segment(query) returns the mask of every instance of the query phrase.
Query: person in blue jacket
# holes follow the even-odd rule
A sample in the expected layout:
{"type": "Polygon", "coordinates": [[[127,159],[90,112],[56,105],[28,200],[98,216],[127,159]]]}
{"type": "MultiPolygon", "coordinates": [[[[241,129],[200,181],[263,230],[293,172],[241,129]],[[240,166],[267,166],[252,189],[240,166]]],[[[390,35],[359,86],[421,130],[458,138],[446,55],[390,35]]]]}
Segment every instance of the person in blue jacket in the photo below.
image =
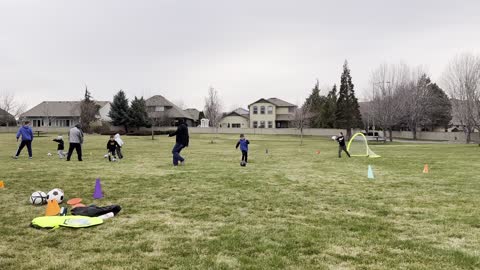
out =
{"type": "Polygon", "coordinates": [[[245,138],[244,134],[240,134],[240,140],[237,142],[236,147],[237,150],[240,145],[240,149],[242,153],[242,161],[245,161],[243,162],[248,163],[248,146],[250,142],[245,138]]]}
{"type": "Polygon", "coordinates": [[[24,147],[26,146],[28,151],[29,157],[29,159],[32,159],[32,150],[33,132],[30,126],[29,127],[30,122],[26,121],[23,126],[19,129],[16,135],[17,143],[19,139],[21,136],[21,142],[17,151],[14,157],[16,160],[24,147]]]}

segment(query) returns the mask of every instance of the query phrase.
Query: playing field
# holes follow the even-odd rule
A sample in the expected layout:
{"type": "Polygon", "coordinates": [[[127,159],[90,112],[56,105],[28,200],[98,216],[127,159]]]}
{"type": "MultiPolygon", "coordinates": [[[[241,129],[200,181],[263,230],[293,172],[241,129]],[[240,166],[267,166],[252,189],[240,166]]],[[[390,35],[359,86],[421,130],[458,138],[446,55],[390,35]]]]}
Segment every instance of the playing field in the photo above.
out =
{"type": "Polygon", "coordinates": [[[107,136],[87,136],[84,145],[84,161],[61,161],[55,156],[56,144],[51,141],[54,135],[34,140],[34,160],[28,160],[24,152],[18,161],[11,158],[16,146],[14,134],[1,134],[0,139],[0,178],[7,186],[0,190],[0,269],[291,269],[480,269],[480,147],[473,145],[391,144],[370,146],[382,159],[337,158],[337,143],[323,138],[307,137],[302,147],[297,137],[283,136],[250,136],[250,163],[245,167],[239,167],[240,152],[235,150],[237,135],[221,135],[211,144],[211,135],[194,135],[191,139],[191,146],[185,150],[186,167],[171,167],[171,149],[175,139],[161,136],[152,141],[150,137],[123,137],[125,160],[110,164],[103,156],[106,152],[107,136]],[[82,197],[86,204],[106,205],[119,204],[123,209],[119,216],[106,220],[103,225],[84,229],[39,230],[29,227],[31,219],[44,215],[45,207],[28,205],[30,193],[39,190],[46,192],[54,188],[62,188],[67,198],[82,197]],[[92,200],[95,178],[100,178],[106,197],[101,200],[92,200]],[[374,168],[375,180],[367,180],[367,168],[369,164],[374,168]],[[421,173],[426,162],[431,173],[421,173]]]}

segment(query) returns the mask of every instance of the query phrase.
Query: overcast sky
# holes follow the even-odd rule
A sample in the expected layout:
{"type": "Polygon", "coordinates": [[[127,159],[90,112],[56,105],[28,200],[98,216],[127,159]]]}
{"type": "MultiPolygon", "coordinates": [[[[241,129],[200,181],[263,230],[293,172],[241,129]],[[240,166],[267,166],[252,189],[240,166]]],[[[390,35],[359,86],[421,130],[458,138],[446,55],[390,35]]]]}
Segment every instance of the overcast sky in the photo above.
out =
{"type": "Polygon", "coordinates": [[[140,0],[122,1],[116,0],[48,1],[0,0],[0,91],[12,92],[31,107],[44,100],[80,100],[86,83],[96,100],[110,100],[119,89],[124,89],[129,97],[160,94],[174,102],[182,101],[188,107],[203,108],[204,98],[210,86],[217,88],[227,111],[237,105],[242,107],[262,97],[276,97],[301,104],[318,78],[325,92],[327,87],[339,82],[344,60],[348,60],[357,94],[361,99],[370,88],[369,78],[371,71],[383,63],[397,63],[402,61],[410,65],[424,65],[433,79],[439,79],[448,61],[457,54],[465,51],[480,53],[480,1],[434,1],[408,0],[396,1],[374,0],[315,1],[245,0],[239,1],[217,0],[140,0]]]}

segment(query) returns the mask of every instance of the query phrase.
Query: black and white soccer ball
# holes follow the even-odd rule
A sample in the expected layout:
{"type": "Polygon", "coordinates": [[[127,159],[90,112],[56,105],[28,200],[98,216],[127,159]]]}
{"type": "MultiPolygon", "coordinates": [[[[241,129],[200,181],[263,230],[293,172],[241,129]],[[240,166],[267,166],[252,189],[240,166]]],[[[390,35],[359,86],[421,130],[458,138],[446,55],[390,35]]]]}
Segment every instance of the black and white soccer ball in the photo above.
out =
{"type": "Polygon", "coordinates": [[[29,202],[34,205],[41,205],[46,203],[47,201],[47,194],[41,191],[35,191],[37,192],[33,192],[30,197],[29,202]]]}
{"type": "Polygon", "coordinates": [[[54,189],[53,189],[47,193],[47,200],[49,201],[55,199],[59,204],[63,202],[64,196],[64,194],[63,190],[56,188],[54,189]]]}
{"type": "Polygon", "coordinates": [[[240,164],[240,166],[245,167],[247,163],[245,161],[241,161],[240,164]]]}

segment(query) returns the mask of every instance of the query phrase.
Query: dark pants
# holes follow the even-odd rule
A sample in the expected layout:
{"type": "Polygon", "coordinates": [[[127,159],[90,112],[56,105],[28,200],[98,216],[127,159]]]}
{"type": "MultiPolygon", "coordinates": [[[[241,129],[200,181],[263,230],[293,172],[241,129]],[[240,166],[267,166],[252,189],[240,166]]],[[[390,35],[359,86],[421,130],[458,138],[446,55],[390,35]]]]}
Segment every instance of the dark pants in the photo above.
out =
{"type": "Polygon", "coordinates": [[[79,162],[80,161],[82,161],[82,151],[81,144],[79,143],[70,143],[67,157],[67,161],[69,161],[72,155],[74,150],[76,150],[79,162]]]}
{"type": "Polygon", "coordinates": [[[350,156],[350,155],[348,151],[347,150],[345,145],[341,146],[339,146],[338,155],[340,159],[342,151],[345,151],[349,158],[350,156]]]}
{"type": "Polygon", "coordinates": [[[119,159],[122,159],[123,157],[122,150],[121,152],[121,147],[117,147],[116,149],[116,153],[119,159]]]}
{"type": "Polygon", "coordinates": [[[248,151],[246,151],[242,150],[242,161],[248,162],[248,151]]]}
{"type": "Polygon", "coordinates": [[[112,161],[112,155],[115,160],[116,158],[116,150],[118,149],[113,149],[115,150],[109,150],[109,154],[108,157],[109,161],[112,161]]]}
{"type": "Polygon", "coordinates": [[[32,141],[30,140],[22,140],[17,151],[15,156],[18,157],[20,154],[23,148],[26,146],[28,151],[29,157],[32,157],[32,150],[31,145],[32,141]]]}
{"type": "Polygon", "coordinates": [[[182,162],[184,161],[184,158],[180,156],[180,153],[181,151],[185,146],[181,144],[177,143],[176,143],[172,151],[173,157],[173,165],[176,166],[177,166],[179,161],[182,162]]]}

